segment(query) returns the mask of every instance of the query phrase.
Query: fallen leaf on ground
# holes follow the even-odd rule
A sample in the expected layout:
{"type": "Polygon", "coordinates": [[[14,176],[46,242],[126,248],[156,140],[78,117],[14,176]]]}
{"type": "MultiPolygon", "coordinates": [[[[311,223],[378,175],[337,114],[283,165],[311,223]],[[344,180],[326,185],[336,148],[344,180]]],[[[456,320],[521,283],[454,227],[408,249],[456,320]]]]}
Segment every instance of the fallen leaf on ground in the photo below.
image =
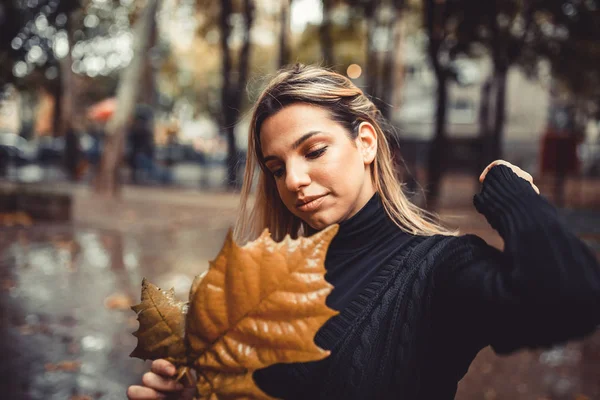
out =
{"type": "Polygon", "coordinates": [[[0,281],[0,289],[5,290],[9,290],[14,289],[17,285],[15,281],[11,279],[4,279],[0,281]]]}
{"type": "Polygon", "coordinates": [[[39,323],[41,324],[27,324],[21,325],[17,327],[21,335],[27,336],[28,335],[40,333],[43,334],[50,334],[53,332],[52,331],[48,325],[43,323],[39,323]]]}
{"type": "Polygon", "coordinates": [[[104,304],[107,309],[118,310],[123,310],[130,309],[132,305],[132,299],[128,295],[121,293],[113,293],[105,299],[104,304]]]}
{"type": "Polygon", "coordinates": [[[140,328],[135,334],[138,338],[138,345],[131,355],[146,359],[166,358],[175,362],[181,378],[191,367],[197,371],[198,379],[196,388],[201,399],[271,399],[257,387],[252,378],[253,371],[278,363],[308,362],[323,359],[330,354],[314,344],[314,336],[326,321],[338,313],[326,306],[325,301],[333,287],[324,279],[324,260],[329,245],[339,228],[334,225],[310,237],[293,240],[287,237],[281,242],[274,242],[266,230],[258,239],[243,246],[237,246],[229,233],[222,249],[204,277],[198,276],[191,285],[188,311],[184,303],[175,301],[171,292],[162,291],[144,280],[142,287],[142,304],[133,307],[140,317],[140,328]]]}
{"type": "Polygon", "coordinates": [[[69,400],[93,400],[93,397],[86,395],[72,395],[69,400]]]}
{"type": "Polygon", "coordinates": [[[49,363],[45,364],[45,370],[49,372],[61,371],[70,372],[78,372],[81,366],[81,361],[62,361],[58,363],[49,363]]]}
{"type": "Polygon", "coordinates": [[[28,214],[18,211],[20,212],[6,213],[0,213],[0,225],[6,226],[10,227],[19,225],[22,226],[32,226],[33,222],[32,218],[28,214]]]}

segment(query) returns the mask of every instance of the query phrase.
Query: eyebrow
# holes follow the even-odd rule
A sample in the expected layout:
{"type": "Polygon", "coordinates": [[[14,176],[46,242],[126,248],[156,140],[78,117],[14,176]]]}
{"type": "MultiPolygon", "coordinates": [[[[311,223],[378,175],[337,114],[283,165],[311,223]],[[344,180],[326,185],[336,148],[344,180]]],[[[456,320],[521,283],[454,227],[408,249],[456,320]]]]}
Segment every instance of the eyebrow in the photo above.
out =
{"type": "MultiPolygon", "coordinates": [[[[320,131],[310,131],[301,136],[301,137],[294,142],[291,146],[292,150],[296,150],[299,146],[310,138],[320,133],[323,133],[320,131]]],[[[267,162],[272,160],[276,160],[278,158],[275,156],[268,156],[263,159],[263,163],[267,163],[267,162]]]]}

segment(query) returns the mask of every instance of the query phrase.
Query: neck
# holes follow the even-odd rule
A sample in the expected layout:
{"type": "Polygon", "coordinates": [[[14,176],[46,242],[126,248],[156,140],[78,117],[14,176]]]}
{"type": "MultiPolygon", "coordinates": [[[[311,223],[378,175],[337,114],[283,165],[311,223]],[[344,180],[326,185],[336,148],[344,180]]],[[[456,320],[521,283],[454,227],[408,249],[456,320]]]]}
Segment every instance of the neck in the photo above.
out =
{"type": "Polygon", "coordinates": [[[392,233],[399,229],[397,225],[388,216],[384,208],[378,193],[374,193],[368,201],[351,217],[340,223],[340,228],[338,233],[330,245],[330,249],[342,250],[346,248],[350,250],[370,245],[378,238],[392,233]]]}

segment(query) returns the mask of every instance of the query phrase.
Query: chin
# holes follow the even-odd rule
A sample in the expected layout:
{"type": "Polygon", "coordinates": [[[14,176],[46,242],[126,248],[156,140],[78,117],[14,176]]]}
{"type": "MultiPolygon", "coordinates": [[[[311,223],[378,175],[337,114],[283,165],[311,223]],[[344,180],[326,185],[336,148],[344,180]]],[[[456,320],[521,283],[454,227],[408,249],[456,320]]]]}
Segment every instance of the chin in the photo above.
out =
{"type": "Polygon", "coordinates": [[[309,226],[315,230],[319,231],[324,229],[334,224],[338,223],[338,221],[333,218],[325,216],[321,216],[313,219],[305,220],[305,221],[309,226]]]}

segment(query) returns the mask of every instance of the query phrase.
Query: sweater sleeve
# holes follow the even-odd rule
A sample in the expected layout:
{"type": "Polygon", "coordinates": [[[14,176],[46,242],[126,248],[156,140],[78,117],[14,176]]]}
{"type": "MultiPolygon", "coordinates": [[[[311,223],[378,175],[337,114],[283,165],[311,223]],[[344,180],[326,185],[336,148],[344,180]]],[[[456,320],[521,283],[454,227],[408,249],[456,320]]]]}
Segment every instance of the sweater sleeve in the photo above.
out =
{"type": "Polygon", "coordinates": [[[439,285],[444,300],[466,329],[484,343],[490,344],[497,353],[504,354],[520,348],[546,347],[584,336],[594,331],[600,322],[600,266],[592,251],[566,227],[553,206],[535,192],[529,183],[515,174],[509,167],[494,166],[487,174],[480,193],[474,197],[474,205],[504,240],[504,251],[500,251],[488,245],[481,239],[473,235],[467,235],[456,238],[444,253],[444,273],[439,285]]]}

